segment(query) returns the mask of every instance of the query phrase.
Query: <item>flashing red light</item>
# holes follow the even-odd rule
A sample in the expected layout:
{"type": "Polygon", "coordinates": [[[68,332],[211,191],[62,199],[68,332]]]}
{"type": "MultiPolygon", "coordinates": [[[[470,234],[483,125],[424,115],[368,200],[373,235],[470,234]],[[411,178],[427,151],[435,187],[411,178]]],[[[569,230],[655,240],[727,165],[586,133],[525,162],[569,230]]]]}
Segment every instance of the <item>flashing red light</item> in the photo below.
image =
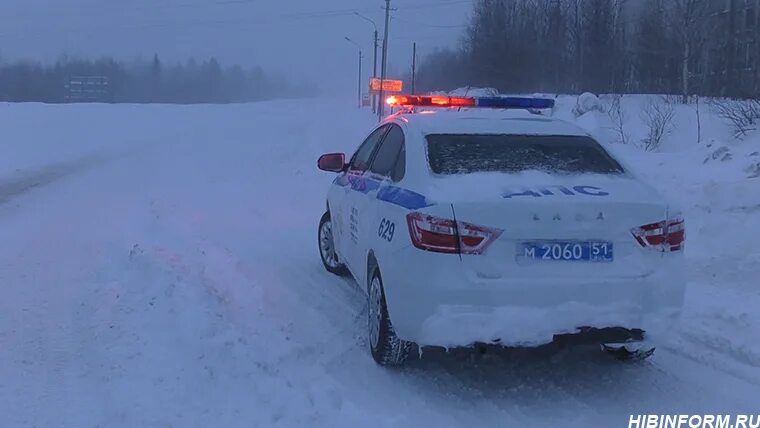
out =
{"type": "Polygon", "coordinates": [[[401,100],[399,100],[399,97],[395,96],[391,96],[386,99],[386,103],[391,106],[401,105],[401,100]]]}
{"type": "Polygon", "coordinates": [[[433,96],[421,96],[399,95],[395,95],[387,98],[386,103],[391,106],[407,106],[412,107],[417,106],[440,107],[474,107],[478,104],[475,98],[465,97],[433,96]]]}

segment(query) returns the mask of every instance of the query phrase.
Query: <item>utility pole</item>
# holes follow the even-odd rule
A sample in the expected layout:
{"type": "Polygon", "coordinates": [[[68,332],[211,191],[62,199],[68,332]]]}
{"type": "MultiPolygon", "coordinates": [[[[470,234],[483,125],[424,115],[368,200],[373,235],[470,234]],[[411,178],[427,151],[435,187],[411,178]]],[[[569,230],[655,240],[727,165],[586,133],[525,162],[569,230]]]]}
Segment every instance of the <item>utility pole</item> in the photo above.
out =
{"type": "MultiPolygon", "coordinates": [[[[374,33],[374,44],[373,67],[373,73],[372,77],[377,79],[377,58],[379,43],[379,36],[377,28],[375,28],[374,33]]],[[[372,104],[373,114],[377,114],[377,105],[376,101],[377,95],[373,95],[372,104]]]]}
{"type": "Polygon", "coordinates": [[[362,61],[363,57],[361,49],[359,49],[359,55],[358,78],[358,106],[361,110],[362,106],[362,71],[362,61]]]}
{"type": "Polygon", "coordinates": [[[362,106],[362,63],[363,57],[362,50],[360,45],[347,36],[343,38],[357,47],[359,55],[358,76],[358,107],[361,108],[362,106]]]}
{"type": "Polygon", "coordinates": [[[385,25],[383,45],[382,55],[381,78],[381,86],[379,94],[378,109],[378,116],[380,120],[383,117],[385,104],[383,87],[386,79],[387,65],[388,37],[389,33],[390,10],[390,0],[385,0],[386,4],[385,11],[385,25]]]}
{"type": "Polygon", "coordinates": [[[412,74],[411,91],[412,95],[416,94],[415,86],[416,74],[416,56],[417,58],[416,52],[417,48],[416,43],[415,41],[413,44],[413,51],[412,70],[412,74]]]}
{"type": "MultiPolygon", "coordinates": [[[[379,38],[379,34],[376,23],[371,19],[357,12],[354,12],[355,15],[369,22],[373,25],[374,31],[374,43],[373,66],[373,71],[372,78],[378,78],[377,68],[378,56],[379,38]]],[[[377,95],[372,95],[372,104],[373,114],[377,114],[377,95]]]]}

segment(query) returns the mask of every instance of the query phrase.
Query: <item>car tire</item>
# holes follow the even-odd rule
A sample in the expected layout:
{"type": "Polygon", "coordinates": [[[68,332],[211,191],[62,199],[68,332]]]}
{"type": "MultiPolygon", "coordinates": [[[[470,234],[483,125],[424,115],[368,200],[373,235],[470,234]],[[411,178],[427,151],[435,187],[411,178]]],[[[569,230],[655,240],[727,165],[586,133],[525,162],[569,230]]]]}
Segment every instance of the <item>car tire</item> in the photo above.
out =
{"type": "Polygon", "coordinates": [[[413,343],[399,339],[395,332],[388,313],[383,284],[379,269],[375,268],[371,277],[368,292],[368,327],[370,351],[376,363],[382,366],[397,366],[403,364],[407,359],[413,343]]]}
{"type": "Polygon", "coordinates": [[[327,271],[340,276],[345,276],[348,272],[344,264],[341,263],[335,250],[335,246],[333,238],[331,217],[329,211],[324,213],[320,221],[318,231],[318,246],[321,260],[324,266],[327,271]]]}

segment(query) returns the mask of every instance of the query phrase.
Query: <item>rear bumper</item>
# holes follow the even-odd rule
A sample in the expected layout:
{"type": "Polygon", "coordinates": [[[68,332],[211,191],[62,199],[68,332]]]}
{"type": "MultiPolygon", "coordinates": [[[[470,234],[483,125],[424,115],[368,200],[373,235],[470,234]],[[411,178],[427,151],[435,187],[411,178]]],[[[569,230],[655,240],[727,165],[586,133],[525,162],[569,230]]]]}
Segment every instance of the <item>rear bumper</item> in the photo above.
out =
{"type": "MultiPolygon", "coordinates": [[[[434,310],[422,316],[407,317],[397,328],[398,335],[423,345],[454,346],[466,346],[475,343],[497,343],[507,346],[536,346],[552,342],[558,338],[575,339],[574,335],[593,329],[641,329],[649,342],[660,343],[665,341],[679,315],[678,308],[656,310],[633,305],[613,304],[598,306],[573,302],[549,308],[519,306],[491,306],[437,305],[434,310]]],[[[581,335],[587,343],[604,343],[625,341],[626,337],[610,337],[581,335]]],[[[395,327],[398,319],[393,317],[395,327]]],[[[633,335],[630,340],[637,340],[633,335]]]]}
{"type": "Polygon", "coordinates": [[[645,339],[645,332],[640,329],[630,329],[619,327],[596,328],[590,327],[585,327],[574,333],[558,334],[553,337],[553,342],[562,345],[577,345],[600,344],[613,344],[633,342],[643,342],[645,339]]]}
{"type": "MultiPolygon", "coordinates": [[[[685,283],[681,275],[682,256],[669,257],[654,274],[633,278],[576,278],[543,277],[514,279],[504,278],[483,279],[466,273],[458,256],[430,253],[411,249],[401,257],[392,258],[402,262],[391,265],[381,263],[390,318],[399,337],[423,345],[453,347],[470,345],[474,343],[497,343],[507,346],[538,346],[589,328],[598,329],[615,328],[643,330],[648,342],[659,343],[666,341],[680,314],[685,292],[685,283]]],[[[600,337],[599,343],[610,342],[600,337]]]]}

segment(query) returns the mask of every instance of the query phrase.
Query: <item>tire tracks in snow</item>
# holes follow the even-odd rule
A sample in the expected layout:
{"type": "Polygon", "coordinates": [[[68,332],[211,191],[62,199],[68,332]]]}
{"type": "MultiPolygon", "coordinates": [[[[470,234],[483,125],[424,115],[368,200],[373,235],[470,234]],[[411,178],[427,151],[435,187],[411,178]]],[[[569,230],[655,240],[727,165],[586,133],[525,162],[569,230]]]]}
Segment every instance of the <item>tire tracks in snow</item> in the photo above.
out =
{"type": "Polygon", "coordinates": [[[81,159],[73,162],[64,162],[48,165],[40,169],[0,182],[0,205],[4,204],[17,197],[37,188],[45,186],[86,167],[90,163],[89,159],[81,159]]]}
{"type": "Polygon", "coordinates": [[[55,183],[65,178],[94,167],[99,166],[108,161],[114,159],[118,156],[119,152],[108,152],[88,155],[72,160],[53,163],[28,171],[13,175],[0,180],[0,206],[4,205],[18,197],[25,195],[37,189],[42,188],[55,183]]]}
{"type": "Polygon", "coordinates": [[[20,170],[4,177],[0,176],[0,206],[37,189],[48,186],[68,177],[87,170],[101,166],[109,162],[132,156],[139,156],[168,144],[164,142],[153,144],[149,141],[137,140],[118,146],[105,148],[94,153],[82,154],[72,159],[56,162],[52,162],[26,171],[20,170]]]}

